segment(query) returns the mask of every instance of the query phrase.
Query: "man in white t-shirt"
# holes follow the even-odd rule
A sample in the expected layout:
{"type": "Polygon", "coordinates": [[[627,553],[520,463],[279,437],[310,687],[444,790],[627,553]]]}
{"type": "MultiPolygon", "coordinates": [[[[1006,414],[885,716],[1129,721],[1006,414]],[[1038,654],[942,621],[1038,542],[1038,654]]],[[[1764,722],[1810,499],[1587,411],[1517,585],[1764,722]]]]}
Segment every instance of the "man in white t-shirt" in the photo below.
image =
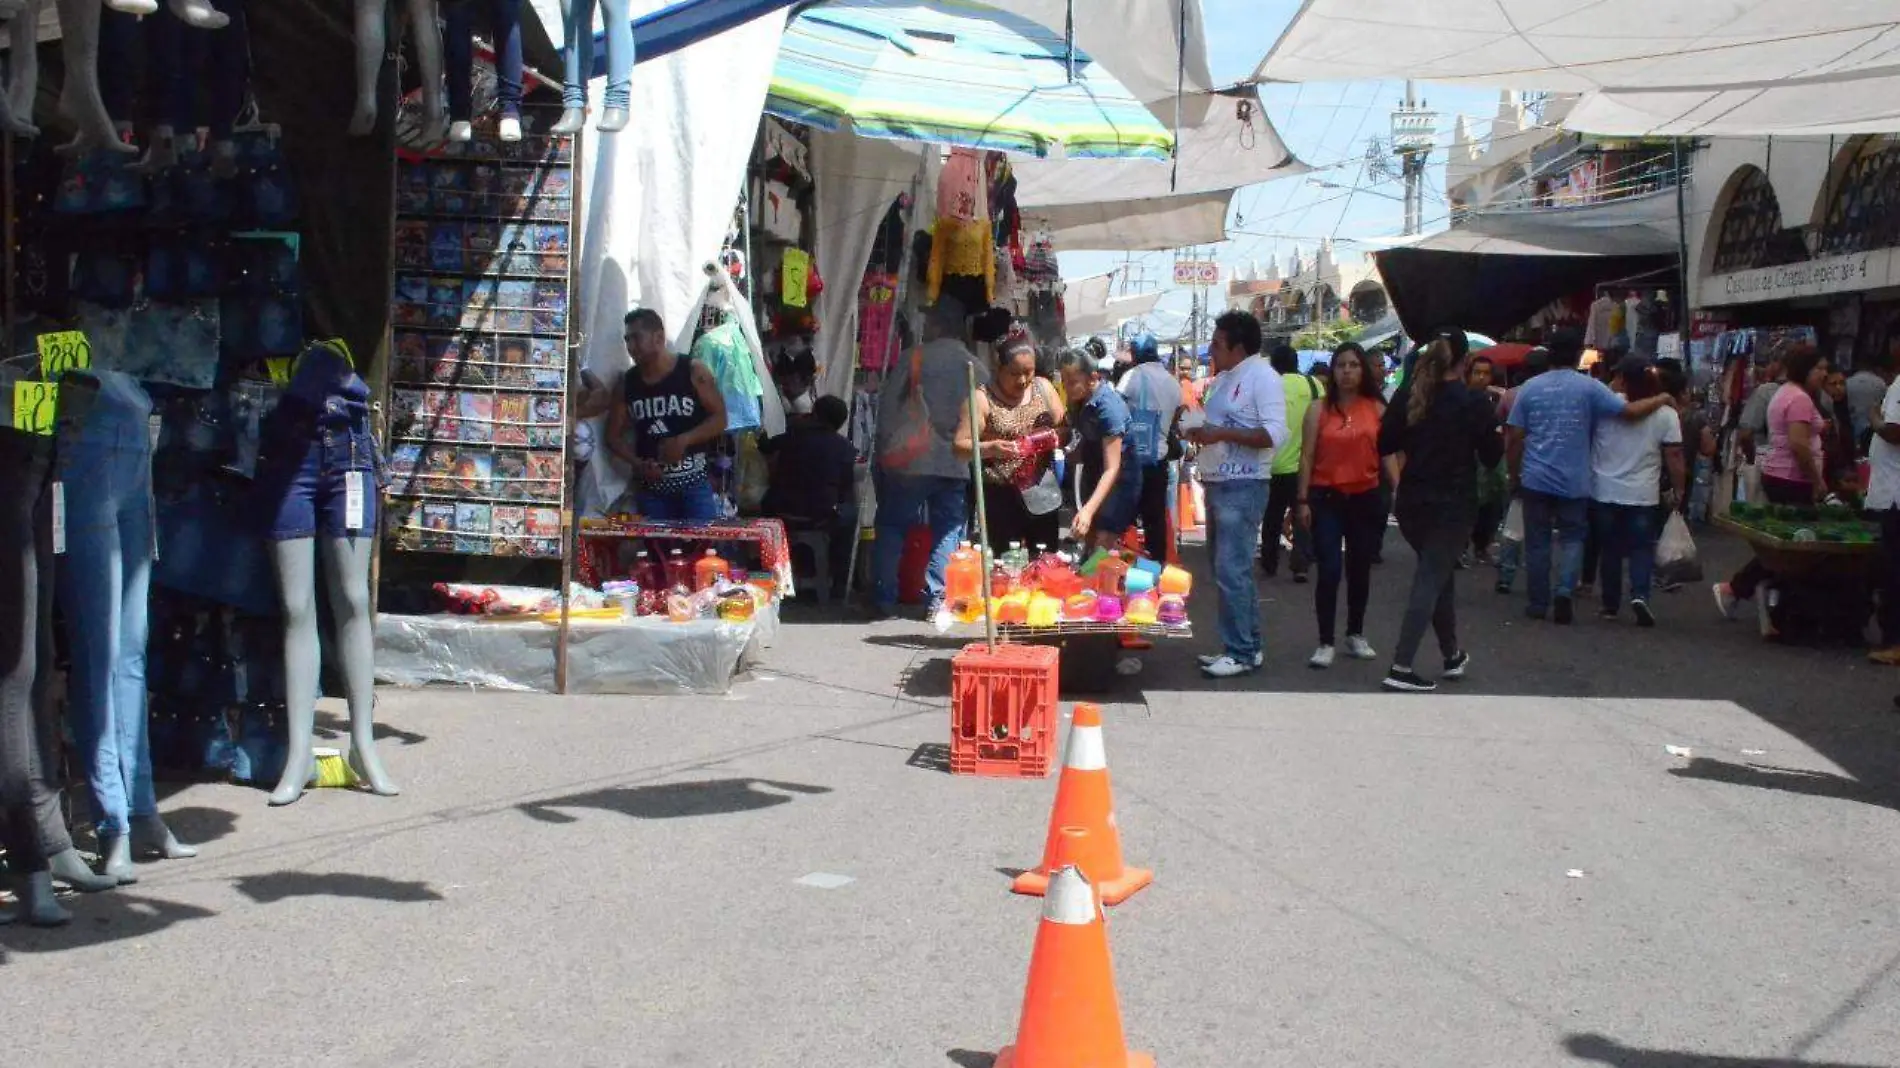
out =
{"type": "Polygon", "coordinates": [[[1142,486],[1138,515],[1148,556],[1157,560],[1167,561],[1171,537],[1169,518],[1170,464],[1168,460],[1168,440],[1180,417],[1184,404],[1181,386],[1159,355],[1157,340],[1150,334],[1141,334],[1128,344],[1134,365],[1122,378],[1118,387],[1130,409],[1136,456],[1142,466],[1142,486]]]}
{"type": "Polygon", "coordinates": [[[1188,432],[1189,442],[1201,448],[1196,464],[1206,495],[1209,545],[1219,603],[1219,631],[1223,652],[1201,658],[1203,671],[1213,678],[1232,677],[1257,670],[1264,662],[1253,561],[1268,500],[1273,452],[1287,436],[1285,395],[1280,377],[1260,354],[1262,343],[1259,321],[1244,312],[1228,312],[1216,320],[1209,353],[1218,376],[1207,384],[1203,397],[1205,423],[1188,432]]]}
{"type": "MultiPolygon", "coordinates": [[[[1601,618],[1614,619],[1619,615],[1624,565],[1628,564],[1631,608],[1640,627],[1656,625],[1651,600],[1656,541],[1660,531],[1660,478],[1666,465],[1677,501],[1683,498],[1686,486],[1680,417],[1667,406],[1635,420],[1605,420],[1596,424],[1591,443],[1593,518],[1600,551],[1601,618]]],[[[1650,361],[1644,357],[1626,357],[1618,367],[1618,380],[1627,401],[1634,404],[1657,394],[1662,387],[1650,361]]]]}
{"type": "Polygon", "coordinates": [[[1885,574],[1881,591],[1879,618],[1882,648],[1869,656],[1876,662],[1900,667],[1900,380],[1896,380],[1886,391],[1880,405],[1870,414],[1869,479],[1863,508],[1879,518],[1885,563],[1885,574]]]}

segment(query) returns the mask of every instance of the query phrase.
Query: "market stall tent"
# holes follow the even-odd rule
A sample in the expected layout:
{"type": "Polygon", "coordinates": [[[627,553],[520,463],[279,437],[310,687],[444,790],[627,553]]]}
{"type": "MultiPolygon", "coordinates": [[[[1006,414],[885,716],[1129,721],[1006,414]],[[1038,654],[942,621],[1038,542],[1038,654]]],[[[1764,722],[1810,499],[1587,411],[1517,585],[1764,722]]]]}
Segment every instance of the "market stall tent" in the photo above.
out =
{"type": "Polygon", "coordinates": [[[1028,226],[1048,232],[1057,247],[1067,250],[1148,251],[1223,241],[1234,191],[1252,184],[1308,173],[1312,169],[1292,155],[1269,119],[1255,91],[1250,88],[1210,96],[1205,120],[1179,131],[1178,163],[1158,164],[1142,161],[1023,160],[1015,168],[1018,201],[1028,226]]]}
{"type": "Polygon", "coordinates": [[[1677,258],[1673,239],[1645,226],[1580,230],[1522,219],[1492,234],[1470,227],[1449,230],[1409,244],[1372,254],[1405,333],[1416,338],[1449,324],[1494,335],[1511,330],[1553,299],[1602,282],[1673,268],[1677,258]]]}
{"type": "Polygon", "coordinates": [[[1825,4],[1796,0],[1655,3],[1650,0],[1600,0],[1591,4],[1538,0],[1308,0],[1256,70],[1255,80],[1292,82],[1401,78],[1588,94],[1564,122],[1567,129],[1614,134],[1829,134],[1891,131],[1900,119],[1900,5],[1888,0],[1848,0],[1825,4]],[[1402,48],[1367,48],[1368,39],[1403,41],[1402,48]]]}

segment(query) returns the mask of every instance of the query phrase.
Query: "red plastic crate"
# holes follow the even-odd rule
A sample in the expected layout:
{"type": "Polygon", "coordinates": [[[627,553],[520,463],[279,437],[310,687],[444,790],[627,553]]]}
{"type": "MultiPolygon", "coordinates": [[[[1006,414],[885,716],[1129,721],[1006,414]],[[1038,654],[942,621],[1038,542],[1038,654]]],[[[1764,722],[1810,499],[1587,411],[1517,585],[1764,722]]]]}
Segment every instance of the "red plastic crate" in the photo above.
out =
{"type": "Polygon", "coordinates": [[[951,774],[988,777],[1043,778],[1050,772],[1055,751],[1059,678],[1059,650],[1052,646],[999,644],[992,654],[986,643],[968,645],[953,659],[951,689],[951,774]]]}

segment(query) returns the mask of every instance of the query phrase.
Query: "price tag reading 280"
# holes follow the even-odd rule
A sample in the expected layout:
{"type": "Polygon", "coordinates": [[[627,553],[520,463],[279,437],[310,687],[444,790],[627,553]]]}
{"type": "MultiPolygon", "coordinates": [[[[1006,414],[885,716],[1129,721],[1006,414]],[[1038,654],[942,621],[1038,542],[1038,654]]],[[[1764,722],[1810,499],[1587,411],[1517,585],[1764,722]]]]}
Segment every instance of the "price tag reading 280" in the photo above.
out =
{"type": "Polygon", "coordinates": [[[91,369],[91,348],[83,331],[65,331],[39,335],[36,340],[40,361],[41,377],[49,382],[55,380],[66,371],[91,369]]]}

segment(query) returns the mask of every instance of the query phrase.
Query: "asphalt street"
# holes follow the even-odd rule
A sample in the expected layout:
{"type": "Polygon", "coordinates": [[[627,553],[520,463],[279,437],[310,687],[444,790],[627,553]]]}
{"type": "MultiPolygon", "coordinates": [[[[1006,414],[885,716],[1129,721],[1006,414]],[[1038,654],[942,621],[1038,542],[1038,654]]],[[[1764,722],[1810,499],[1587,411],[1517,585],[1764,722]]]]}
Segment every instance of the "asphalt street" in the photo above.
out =
{"type": "MultiPolygon", "coordinates": [[[[1474,571],[1460,593],[1472,677],[1431,697],[1379,693],[1384,660],[1311,671],[1311,586],[1263,581],[1270,659],[1260,674],[1215,685],[1191,667],[1203,643],[1166,643],[1106,697],[1108,747],[1128,860],[1157,870],[1156,884],[1111,913],[1110,931],[1127,1037],[1165,1065],[1714,1068],[1896,1066],[1900,1054],[1900,673],[1868,665],[1857,650],[1781,648],[1717,618],[1705,587],[1659,597],[1656,631],[1582,616],[1573,628],[1533,623],[1474,571]]],[[[951,639],[904,621],[861,626],[793,612],[762,669],[721,698],[529,697],[448,690],[383,691],[384,760],[406,791],[396,799],[322,790],[281,811],[250,788],[200,784],[168,791],[164,810],[202,858],[146,865],[136,887],[68,902],[79,920],[64,931],[0,930],[0,1027],[7,1065],[281,1065],[291,1060],[395,1065],[980,1066],[1013,1037],[1039,902],[1007,893],[1009,874],[1037,861],[1055,781],[972,780],[943,773],[951,639]]],[[[1376,579],[1369,639],[1387,653],[1412,560],[1394,535],[1376,579]]],[[[1705,544],[1712,574],[1738,561],[1734,545],[1705,544]]],[[[1211,634],[1208,598],[1198,594],[1197,625],[1211,634]]]]}

